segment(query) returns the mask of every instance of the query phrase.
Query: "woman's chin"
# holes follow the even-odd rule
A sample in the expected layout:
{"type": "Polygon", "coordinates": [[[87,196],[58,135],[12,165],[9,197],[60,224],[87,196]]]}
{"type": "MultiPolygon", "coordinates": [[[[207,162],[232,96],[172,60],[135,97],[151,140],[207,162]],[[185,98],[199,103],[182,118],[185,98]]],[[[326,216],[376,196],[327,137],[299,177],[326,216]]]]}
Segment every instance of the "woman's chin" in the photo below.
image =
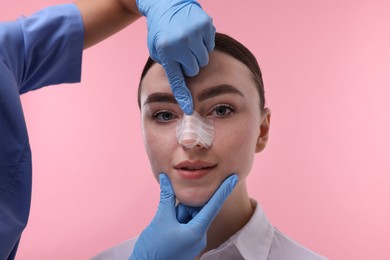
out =
{"type": "Polygon", "coordinates": [[[187,206],[194,207],[201,207],[205,205],[210,198],[211,198],[212,194],[190,194],[192,195],[186,194],[177,194],[176,197],[179,202],[187,206]]]}
{"type": "Polygon", "coordinates": [[[205,205],[207,201],[196,201],[180,200],[179,198],[179,202],[187,206],[196,208],[199,207],[203,207],[205,205]]]}

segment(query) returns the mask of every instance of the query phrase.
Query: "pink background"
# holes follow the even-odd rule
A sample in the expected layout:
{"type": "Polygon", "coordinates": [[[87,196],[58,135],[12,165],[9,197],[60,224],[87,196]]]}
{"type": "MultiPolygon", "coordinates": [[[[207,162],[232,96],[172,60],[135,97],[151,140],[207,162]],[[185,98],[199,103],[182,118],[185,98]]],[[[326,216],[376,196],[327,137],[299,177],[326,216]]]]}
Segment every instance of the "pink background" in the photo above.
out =
{"type": "MultiPolygon", "coordinates": [[[[261,203],[273,224],[286,234],[310,248],[332,259],[390,259],[389,247],[390,235],[390,115],[390,4],[389,0],[333,1],[312,1],[308,0],[284,1],[248,1],[202,0],[202,6],[213,18],[218,30],[232,35],[248,46],[258,57],[264,76],[268,105],[273,111],[269,145],[263,153],[257,156],[249,181],[250,194],[261,203]]],[[[48,88],[24,95],[22,99],[33,151],[33,193],[31,214],[28,226],[24,233],[17,259],[87,259],[100,251],[138,234],[150,221],[155,212],[158,199],[158,186],[152,176],[140,134],[139,114],[136,102],[136,89],[140,72],[147,55],[145,19],[141,19],[134,25],[84,53],[82,83],[48,88]]],[[[22,14],[27,15],[45,6],[62,2],[54,0],[16,1],[2,1],[0,12],[1,20],[13,19],[22,14]]]]}

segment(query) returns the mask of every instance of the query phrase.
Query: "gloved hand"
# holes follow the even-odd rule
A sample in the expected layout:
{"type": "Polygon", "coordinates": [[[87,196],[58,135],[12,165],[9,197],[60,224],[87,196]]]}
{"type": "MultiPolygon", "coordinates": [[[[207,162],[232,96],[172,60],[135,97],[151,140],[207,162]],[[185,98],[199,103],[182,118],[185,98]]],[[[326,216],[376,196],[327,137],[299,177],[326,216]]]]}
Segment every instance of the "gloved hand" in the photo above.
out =
{"type": "Polygon", "coordinates": [[[237,175],[233,175],[227,178],[221,185],[209,201],[201,208],[195,208],[187,207],[181,204],[176,207],[176,200],[170,180],[165,174],[160,174],[160,184],[161,190],[160,197],[160,201],[156,215],[148,227],[139,236],[129,260],[157,260],[164,259],[193,260],[205,247],[207,243],[206,237],[208,228],[222,206],[225,200],[232,191],[236,184],[237,180],[237,175]]]}
{"type": "Polygon", "coordinates": [[[193,0],[136,0],[139,11],[147,18],[148,36],[148,46],[150,55],[153,60],[161,64],[164,68],[174,95],[178,103],[184,112],[189,115],[193,113],[193,103],[191,94],[185,83],[183,72],[188,76],[194,76],[198,74],[200,68],[208,64],[208,53],[214,49],[215,28],[212,22],[212,18],[205,13],[197,2],[193,0]]]}

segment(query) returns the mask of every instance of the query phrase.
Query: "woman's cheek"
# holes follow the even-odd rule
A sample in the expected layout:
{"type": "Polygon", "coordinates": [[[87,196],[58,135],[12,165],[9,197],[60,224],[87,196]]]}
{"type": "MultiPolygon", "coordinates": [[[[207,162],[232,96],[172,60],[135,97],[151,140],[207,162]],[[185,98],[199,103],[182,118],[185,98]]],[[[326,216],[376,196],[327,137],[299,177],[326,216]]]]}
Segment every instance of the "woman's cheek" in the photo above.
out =
{"type": "MultiPolygon", "coordinates": [[[[173,149],[177,142],[176,137],[169,132],[173,132],[166,129],[162,129],[154,128],[154,129],[145,133],[145,148],[153,171],[155,175],[161,172],[166,172],[169,168],[169,154],[173,154],[173,149]]],[[[149,129],[153,129],[150,126],[149,129]]]]}
{"type": "Polygon", "coordinates": [[[215,151],[223,162],[224,167],[223,171],[232,171],[239,174],[243,177],[249,172],[251,168],[255,150],[256,144],[257,139],[256,132],[253,126],[244,122],[239,124],[234,125],[234,124],[227,125],[222,128],[217,126],[215,133],[214,146],[215,151]]]}
{"type": "MultiPolygon", "coordinates": [[[[225,120],[223,120],[214,123],[214,146],[220,150],[222,149],[227,150],[232,152],[236,151],[242,147],[248,146],[248,143],[253,142],[253,134],[250,127],[245,123],[238,122],[232,123],[225,123],[225,120]]],[[[226,122],[230,122],[227,119],[226,122]]]]}

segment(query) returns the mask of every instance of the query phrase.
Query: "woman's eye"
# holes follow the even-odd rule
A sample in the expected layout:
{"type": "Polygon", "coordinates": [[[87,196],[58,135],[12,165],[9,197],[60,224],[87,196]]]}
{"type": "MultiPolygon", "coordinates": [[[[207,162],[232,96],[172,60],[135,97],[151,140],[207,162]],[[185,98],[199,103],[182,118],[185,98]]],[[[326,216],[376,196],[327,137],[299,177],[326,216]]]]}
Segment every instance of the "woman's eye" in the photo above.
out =
{"type": "Polygon", "coordinates": [[[222,118],[230,116],[234,111],[234,108],[232,106],[228,105],[218,105],[212,110],[211,115],[220,118],[222,118]]]}
{"type": "Polygon", "coordinates": [[[176,117],[172,112],[166,111],[159,111],[155,113],[154,112],[153,117],[154,119],[160,122],[168,122],[176,118],[176,117]]]}

